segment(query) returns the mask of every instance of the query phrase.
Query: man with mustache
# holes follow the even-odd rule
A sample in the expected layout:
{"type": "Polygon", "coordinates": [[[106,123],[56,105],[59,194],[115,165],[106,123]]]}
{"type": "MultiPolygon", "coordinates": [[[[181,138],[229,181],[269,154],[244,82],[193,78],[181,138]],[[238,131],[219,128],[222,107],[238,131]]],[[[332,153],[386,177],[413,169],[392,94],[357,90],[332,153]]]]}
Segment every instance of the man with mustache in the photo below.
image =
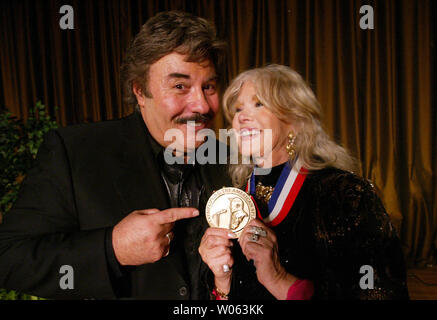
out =
{"type": "Polygon", "coordinates": [[[224,168],[218,165],[169,165],[164,160],[163,154],[171,142],[163,139],[167,130],[179,129],[183,138],[176,142],[176,150],[183,157],[190,152],[190,144],[196,148],[202,144],[188,134],[211,126],[211,122],[219,107],[220,70],[224,54],[224,44],[216,38],[214,27],[204,19],[182,12],[163,12],[148,20],[128,48],[121,70],[124,97],[127,103],[136,104],[136,112],[124,119],[59,129],[49,133],[40,149],[36,165],[29,173],[23,185],[19,199],[0,227],[0,287],[51,298],[135,298],[158,299],[200,299],[209,297],[209,293],[200,280],[203,276],[197,247],[206,225],[205,217],[198,215],[211,191],[227,184],[224,168]],[[66,287],[60,285],[62,266],[70,266],[74,273],[73,283],[66,287]]]}

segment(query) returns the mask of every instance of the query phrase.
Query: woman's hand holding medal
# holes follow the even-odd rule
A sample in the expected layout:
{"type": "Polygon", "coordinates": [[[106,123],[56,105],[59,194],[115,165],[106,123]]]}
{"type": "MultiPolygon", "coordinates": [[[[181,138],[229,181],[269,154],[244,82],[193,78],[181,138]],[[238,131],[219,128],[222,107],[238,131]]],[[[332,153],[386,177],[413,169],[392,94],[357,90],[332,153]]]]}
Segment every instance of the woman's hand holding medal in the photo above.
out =
{"type": "Polygon", "coordinates": [[[254,219],[247,224],[238,240],[244,254],[248,261],[253,260],[258,281],[273,295],[278,299],[285,299],[287,295],[288,290],[297,278],[287,272],[281,265],[279,257],[277,239],[275,233],[260,220],[254,219]]]}
{"type": "Polygon", "coordinates": [[[207,229],[201,240],[199,248],[199,252],[203,260],[208,266],[215,276],[215,287],[225,294],[229,293],[231,284],[232,267],[234,262],[231,251],[231,248],[233,244],[231,240],[237,237],[231,231],[223,228],[214,228],[212,227],[207,229]]]}
{"type": "Polygon", "coordinates": [[[261,221],[257,219],[254,205],[250,197],[243,191],[233,188],[222,188],[214,193],[208,201],[206,208],[206,218],[211,227],[207,229],[201,240],[199,251],[202,259],[208,266],[215,276],[215,285],[218,290],[226,295],[230,291],[233,260],[231,247],[233,246],[231,239],[239,237],[239,244],[248,261],[253,260],[258,280],[268,291],[278,299],[285,299],[289,288],[297,278],[286,272],[280,263],[277,240],[275,233],[261,221]]]}
{"type": "Polygon", "coordinates": [[[255,207],[249,195],[240,189],[229,187],[224,187],[213,193],[207,203],[205,211],[207,221],[211,227],[207,229],[201,240],[199,251],[202,259],[208,266],[214,274],[216,290],[225,295],[230,291],[232,268],[234,262],[231,249],[233,245],[231,239],[237,238],[247,223],[256,217],[255,207]]]}

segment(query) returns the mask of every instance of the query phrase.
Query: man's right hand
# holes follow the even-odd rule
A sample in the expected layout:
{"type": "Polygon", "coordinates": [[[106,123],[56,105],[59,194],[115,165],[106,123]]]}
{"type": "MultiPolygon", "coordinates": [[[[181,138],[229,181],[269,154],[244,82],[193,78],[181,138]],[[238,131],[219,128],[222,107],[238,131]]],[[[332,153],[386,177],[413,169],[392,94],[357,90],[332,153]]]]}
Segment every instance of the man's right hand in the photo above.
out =
{"type": "Polygon", "coordinates": [[[122,265],[139,265],[156,262],[168,254],[170,240],[174,237],[172,230],[176,221],[182,219],[195,217],[199,215],[198,209],[193,208],[171,208],[166,210],[150,209],[133,211],[116,225],[113,229],[112,236],[112,243],[115,255],[118,261],[122,265]]]}

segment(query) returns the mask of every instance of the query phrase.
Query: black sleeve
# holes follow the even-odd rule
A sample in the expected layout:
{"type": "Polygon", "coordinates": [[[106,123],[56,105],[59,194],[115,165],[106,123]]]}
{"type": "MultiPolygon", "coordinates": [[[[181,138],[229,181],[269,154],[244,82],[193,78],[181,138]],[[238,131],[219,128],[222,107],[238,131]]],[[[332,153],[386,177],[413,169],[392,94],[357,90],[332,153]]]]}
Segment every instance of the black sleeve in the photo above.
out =
{"type": "Polygon", "coordinates": [[[321,208],[316,232],[319,240],[322,265],[321,277],[315,282],[316,290],[315,298],[332,299],[408,299],[408,292],[406,282],[406,268],[400,242],[396,232],[383,206],[372,185],[367,181],[351,175],[347,175],[333,182],[334,188],[321,197],[324,204],[321,208]]]}
{"type": "Polygon", "coordinates": [[[112,243],[112,235],[113,227],[109,227],[106,231],[105,243],[106,255],[109,271],[109,275],[114,292],[117,298],[130,297],[131,287],[130,273],[134,267],[130,266],[122,266],[116,258],[112,243]]]}
{"type": "Polygon", "coordinates": [[[81,230],[75,207],[74,192],[68,157],[61,137],[55,129],[47,134],[40,149],[34,166],[29,172],[22,185],[19,197],[11,211],[4,216],[3,222],[0,226],[0,287],[17,290],[21,292],[49,298],[115,298],[109,275],[105,244],[106,228],[90,230],[81,230]],[[71,266],[74,275],[73,288],[69,289],[62,289],[60,285],[61,278],[64,274],[60,272],[63,265],[71,266]]]}

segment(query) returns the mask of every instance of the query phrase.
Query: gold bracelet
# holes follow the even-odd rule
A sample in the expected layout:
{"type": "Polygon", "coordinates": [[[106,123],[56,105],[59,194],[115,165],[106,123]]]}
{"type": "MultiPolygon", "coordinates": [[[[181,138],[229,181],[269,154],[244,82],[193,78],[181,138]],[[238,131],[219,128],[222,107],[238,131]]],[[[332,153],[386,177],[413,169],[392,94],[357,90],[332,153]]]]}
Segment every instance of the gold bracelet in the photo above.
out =
{"type": "Polygon", "coordinates": [[[221,291],[216,287],[215,286],[215,291],[219,297],[223,299],[228,300],[228,294],[225,293],[221,291]]]}

